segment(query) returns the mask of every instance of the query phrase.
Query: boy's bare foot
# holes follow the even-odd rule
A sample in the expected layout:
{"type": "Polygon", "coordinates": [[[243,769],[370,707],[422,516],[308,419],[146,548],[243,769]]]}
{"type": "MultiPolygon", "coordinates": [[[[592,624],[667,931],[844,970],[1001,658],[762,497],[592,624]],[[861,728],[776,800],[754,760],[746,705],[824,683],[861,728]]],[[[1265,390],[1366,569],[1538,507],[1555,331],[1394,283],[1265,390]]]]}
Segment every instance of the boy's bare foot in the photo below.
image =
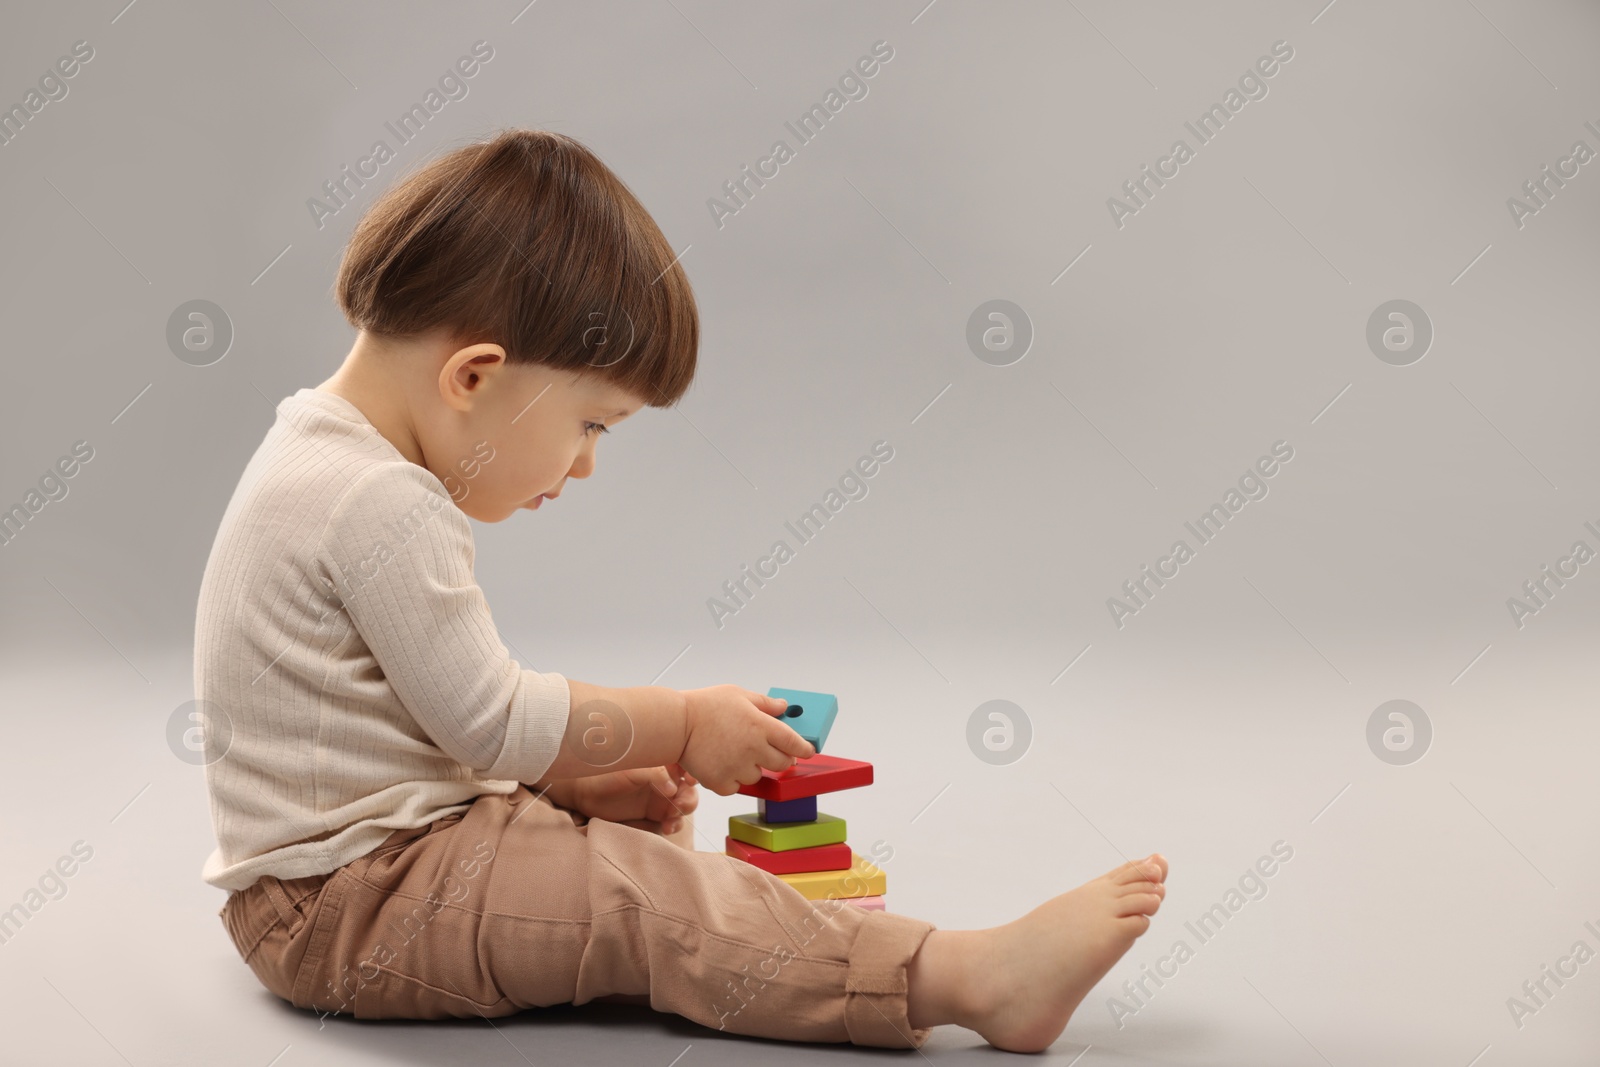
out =
{"type": "Polygon", "coordinates": [[[951,1020],[974,1030],[996,1048],[1018,1052],[1038,1052],[1053,1044],[1084,997],[1147,928],[1165,894],[1166,860],[1158,853],[1121,866],[1043,904],[1011,923],[981,931],[933,931],[911,964],[911,1025],[924,1026],[951,1020]],[[916,996],[919,979],[933,1000],[916,996]]]}

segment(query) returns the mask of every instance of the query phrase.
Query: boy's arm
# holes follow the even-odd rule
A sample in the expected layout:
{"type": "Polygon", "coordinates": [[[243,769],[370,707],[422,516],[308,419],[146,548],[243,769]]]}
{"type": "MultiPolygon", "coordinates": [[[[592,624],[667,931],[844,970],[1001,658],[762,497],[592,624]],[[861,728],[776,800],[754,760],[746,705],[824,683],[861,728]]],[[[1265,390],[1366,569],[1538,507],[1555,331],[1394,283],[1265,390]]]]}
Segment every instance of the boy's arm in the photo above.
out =
{"type": "Polygon", "coordinates": [[[472,573],[473,539],[465,516],[440,492],[433,476],[411,464],[398,463],[358,477],[332,515],[322,536],[327,562],[345,613],[366,642],[384,676],[418,724],[442,750],[490,779],[512,779],[542,787],[550,782],[681,762],[691,729],[688,695],[664,686],[609,688],[524,669],[510,657],[472,573]]]}
{"type": "Polygon", "coordinates": [[[685,694],[664,686],[612,688],[566,679],[571,696],[571,710],[560,751],[534,787],[541,788],[556,781],[633,768],[660,766],[677,762],[682,756],[688,732],[685,694]]]}
{"type": "Polygon", "coordinates": [[[541,767],[538,783],[565,782],[603,772],[674,764],[718,795],[732,795],[744,783],[759,781],[762,771],[784,772],[798,760],[816,756],[816,748],[782,720],[786,700],[727,684],[680,692],[655,686],[626,689],[607,689],[569,680],[572,706],[556,756],[541,767]]]}
{"type": "MultiPolygon", "coordinates": [[[[473,545],[469,523],[430,472],[401,460],[368,470],[354,479],[324,525],[319,579],[336,593],[338,611],[325,614],[318,627],[325,648],[345,648],[339,627],[353,625],[377,663],[376,681],[387,682],[415,722],[443,752],[488,778],[527,782],[548,774],[564,749],[573,703],[565,676],[523,669],[509,654],[473,574],[473,545]]],[[[657,738],[660,728],[652,725],[645,734],[657,738]]],[[[561,759],[560,773],[572,761],[561,759]]]]}

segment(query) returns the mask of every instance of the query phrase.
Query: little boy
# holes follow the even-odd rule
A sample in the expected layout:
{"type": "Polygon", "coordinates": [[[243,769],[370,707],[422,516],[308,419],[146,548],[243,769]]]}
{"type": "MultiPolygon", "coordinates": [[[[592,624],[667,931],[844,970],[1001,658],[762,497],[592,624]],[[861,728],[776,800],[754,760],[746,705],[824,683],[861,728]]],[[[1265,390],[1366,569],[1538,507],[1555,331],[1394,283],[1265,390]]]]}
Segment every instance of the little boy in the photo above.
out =
{"type": "Polygon", "coordinates": [[[206,776],[217,843],[202,876],[230,894],[220,916],[237,949],[266,989],[300,1008],[364,1018],[496,1017],[539,1006],[631,997],[718,1029],[773,1038],[919,1048],[934,1024],[961,1023],[1004,1050],[1039,1051],[1056,1039],[1081,999],[1145,929],[1165,893],[1166,862],[1158,854],[1118,868],[999,928],[945,932],[912,917],[805,898],[781,879],[733,857],[692,849],[697,783],[723,796],[815,753],[780,717],[785,703],[736,686],[607,688],[525,668],[508,655],[474,575],[470,518],[492,523],[546,504],[595,470],[596,440],[642,407],[675,404],[694,376],[699,323],[690,284],[654,221],[620,180],[581,144],[555,133],[513,129],[425,164],[377,201],[357,226],[337,275],[337,301],[359,336],[330,379],[285,398],[226,510],[203,577],[197,613],[195,686],[209,714],[206,776]]]}

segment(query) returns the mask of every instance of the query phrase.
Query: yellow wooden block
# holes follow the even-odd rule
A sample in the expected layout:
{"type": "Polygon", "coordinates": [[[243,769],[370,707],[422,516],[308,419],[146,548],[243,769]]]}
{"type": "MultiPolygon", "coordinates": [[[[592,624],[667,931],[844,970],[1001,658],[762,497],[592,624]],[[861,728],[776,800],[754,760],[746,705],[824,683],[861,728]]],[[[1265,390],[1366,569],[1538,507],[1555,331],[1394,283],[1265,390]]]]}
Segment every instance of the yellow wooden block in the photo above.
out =
{"type": "Polygon", "coordinates": [[[847,870],[823,871],[776,875],[810,900],[878,896],[886,892],[886,876],[884,872],[858,854],[852,853],[852,866],[847,870]]]}

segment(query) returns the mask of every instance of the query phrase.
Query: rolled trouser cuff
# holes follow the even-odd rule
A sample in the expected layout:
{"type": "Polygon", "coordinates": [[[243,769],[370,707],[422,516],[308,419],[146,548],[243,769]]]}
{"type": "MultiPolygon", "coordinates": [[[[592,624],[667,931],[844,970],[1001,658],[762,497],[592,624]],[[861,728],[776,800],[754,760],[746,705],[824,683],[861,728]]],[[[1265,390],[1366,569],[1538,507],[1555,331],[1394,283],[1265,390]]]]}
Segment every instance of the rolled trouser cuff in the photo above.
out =
{"type": "Polygon", "coordinates": [[[911,1028],[908,1017],[908,964],[935,925],[896,913],[869,911],[861,925],[850,951],[846,980],[845,1021],[852,1044],[890,1048],[921,1048],[932,1030],[911,1028]]]}

